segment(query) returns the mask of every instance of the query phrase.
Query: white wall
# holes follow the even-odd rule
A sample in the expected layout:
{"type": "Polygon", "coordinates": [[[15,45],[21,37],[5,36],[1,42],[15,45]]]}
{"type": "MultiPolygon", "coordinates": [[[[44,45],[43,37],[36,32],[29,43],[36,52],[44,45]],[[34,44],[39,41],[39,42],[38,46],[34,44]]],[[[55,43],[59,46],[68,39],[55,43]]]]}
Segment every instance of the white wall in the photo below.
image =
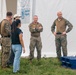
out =
{"type": "MultiPolygon", "coordinates": [[[[35,14],[39,16],[39,22],[42,23],[44,29],[42,33],[41,34],[43,47],[42,50],[42,56],[46,55],[47,57],[52,56],[50,57],[55,57],[56,55],[55,43],[54,39],[55,40],[54,36],[51,32],[51,26],[53,22],[57,17],[57,15],[56,15],[58,11],[62,11],[63,13],[63,17],[70,21],[73,25],[73,30],[69,33],[67,34],[68,48],[68,56],[72,55],[76,55],[76,49],[75,51],[76,47],[76,34],[75,36],[76,32],[75,34],[76,30],[76,9],[75,11],[76,7],[75,9],[76,5],[76,0],[36,0],[35,14]]],[[[29,47],[30,37],[28,27],[28,25],[25,26],[24,24],[23,28],[25,32],[24,35],[24,37],[26,48],[27,55],[29,52],[29,47]]],[[[36,52],[35,50],[35,54],[36,56],[36,52]]]]}
{"type": "Polygon", "coordinates": [[[6,17],[6,1],[4,0],[0,0],[0,21],[6,17]]]}
{"type": "Polygon", "coordinates": [[[53,34],[51,32],[51,26],[53,22],[57,17],[56,13],[60,10],[61,11],[63,12],[63,17],[70,21],[73,25],[73,29],[70,33],[66,34],[69,36],[67,36],[68,44],[68,55],[76,55],[76,49],[75,51],[76,47],[76,34],[75,36],[76,32],[76,9],[75,11],[76,7],[76,0],[36,0],[36,11],[35,15],[36,13],[39,17],[39,22],[41,22],[43,24],[44,30],[42,34],[43,49],[42,50],[43,54],[47,53],[46,54],[48,57],[48,55],[52,56],[56,56],[55,52],[56,52],[54,40],[55,40],[53,34]]]}
{"type": "MultiPolygon", "coordinates": [[[[42,51],[42,56],[46,55],[47,57],[50,56],[50,57],[54,57],[56,56],[55,41],[54,36],[51,32],[51,26],[53,22],[57,17],[56,12],[57,14],[57,11],[61,10],[63,13],[63,17],[70,21],[73,25],[73,30],[69,33],[67,34],[68,46],[68,55],[76,55],[76,49],[75,51],[76,47],[76,32],[75,34],[76,30],[76,0],[36,0],[36,7],[35,7],[36,9],[34,10],[36,15],[40,16],[39,17],[39,22],[42,23],[44,29],[42,33],[41,34],[42,42],[43,46],[42,51]]],[[[24,56],[25,56],[29,55],[29,48],[30,38],[30,34],[28,26],[30,24],[26,24],[22,25],[21,29],[23,30],[24,36],[24,41],[26,49],[26,53],[21,55],[24,56]]],[[[36,55],[36,50],[35,52],[35,57],[36,55]]]]}

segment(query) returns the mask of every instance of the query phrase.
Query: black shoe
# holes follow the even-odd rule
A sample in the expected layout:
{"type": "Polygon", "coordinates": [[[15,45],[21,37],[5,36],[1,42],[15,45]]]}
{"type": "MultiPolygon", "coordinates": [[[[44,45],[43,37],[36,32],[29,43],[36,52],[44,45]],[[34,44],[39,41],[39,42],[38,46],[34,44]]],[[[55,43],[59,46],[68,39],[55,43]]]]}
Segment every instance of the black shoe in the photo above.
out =
{"type": "Polygon", "coordinates": [[[5,66],[8,68],[10,68],[10,65],[5,66]]]}

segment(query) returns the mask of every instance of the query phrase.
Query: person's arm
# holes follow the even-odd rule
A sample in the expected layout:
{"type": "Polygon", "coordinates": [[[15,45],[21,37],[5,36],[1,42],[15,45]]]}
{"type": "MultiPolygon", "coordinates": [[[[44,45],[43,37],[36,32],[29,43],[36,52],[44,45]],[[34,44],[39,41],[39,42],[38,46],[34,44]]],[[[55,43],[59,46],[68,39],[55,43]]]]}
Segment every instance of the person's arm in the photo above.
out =
{"type": "Polygon", "coordinates": [[[35,29],[39,32],[42,32],[43,30],[43,26],[41,24],[35,29]]]}
{"type": "Polygon", "coordinates": [[[51,30],[54,35],[56,35],[55,29],[56,23],[55,25],[55,21],[54,21],[51,27],[51,30]]]}
{"type": "Polygon", "coordinates": [[[19,39],[22,46],[23,53],[25,53],[25,49],[23,39],[23,34],[21,32],[19,35],[19,39]]]}
{"type": "Polygon", "coordinates": [[[29,26],[29,30],[31,33],[36,32],[37,32],[35,27],[32,27],[31,23],[29,26]]]}
{"type": "Polygon", "coordinates": [[[10,35],[11,35],[11,25],[10,25],[7,23],[5,23],[4,26],[4,28],[7,34],[10,35]]]}
{"type": "Polygon", "coordinates": [[[72,30],[73,26],[67,19],[66,21],[66,26],[68,26],[68,30],[67,28],[66,33],[70,32],[72,30]]]}

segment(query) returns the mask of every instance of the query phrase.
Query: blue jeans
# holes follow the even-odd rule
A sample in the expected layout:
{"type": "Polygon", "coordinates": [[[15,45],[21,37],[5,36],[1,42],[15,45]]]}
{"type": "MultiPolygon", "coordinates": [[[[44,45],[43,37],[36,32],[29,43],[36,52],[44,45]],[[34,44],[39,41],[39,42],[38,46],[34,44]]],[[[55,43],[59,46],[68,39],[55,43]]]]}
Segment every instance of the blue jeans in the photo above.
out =
{"type": "Polygon", "coordinates": [[[22,46],[19,44],[15,44],[17,45],[12,45],[12,49],[15,55],[13,65],[13,72],[16,72],[20,70],[20,58],[22,51],[22,46]]]}

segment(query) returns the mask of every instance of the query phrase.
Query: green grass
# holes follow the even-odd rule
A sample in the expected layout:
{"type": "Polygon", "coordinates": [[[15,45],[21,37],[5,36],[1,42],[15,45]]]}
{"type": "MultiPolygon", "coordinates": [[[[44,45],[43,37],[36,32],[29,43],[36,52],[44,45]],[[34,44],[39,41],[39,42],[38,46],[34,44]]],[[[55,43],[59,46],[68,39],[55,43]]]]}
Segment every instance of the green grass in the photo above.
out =
{"type": "Polygon", "coordinates": [[[21,63],[20,66],[21,64],[20,72],[16,74],[13,74],[12,71],[12,67],[9,69],[1,69],[0,67],[0,75],[73,75],[71,74],[76,75],[76,70],[74,70],[62,67],[61,64],[57,59],[58,58],[45,58],[47,59],[43,58],[39,61],[36,60],[38,59],[34,59],[31,64],[27,58],[21,58],[21,63]]]}

